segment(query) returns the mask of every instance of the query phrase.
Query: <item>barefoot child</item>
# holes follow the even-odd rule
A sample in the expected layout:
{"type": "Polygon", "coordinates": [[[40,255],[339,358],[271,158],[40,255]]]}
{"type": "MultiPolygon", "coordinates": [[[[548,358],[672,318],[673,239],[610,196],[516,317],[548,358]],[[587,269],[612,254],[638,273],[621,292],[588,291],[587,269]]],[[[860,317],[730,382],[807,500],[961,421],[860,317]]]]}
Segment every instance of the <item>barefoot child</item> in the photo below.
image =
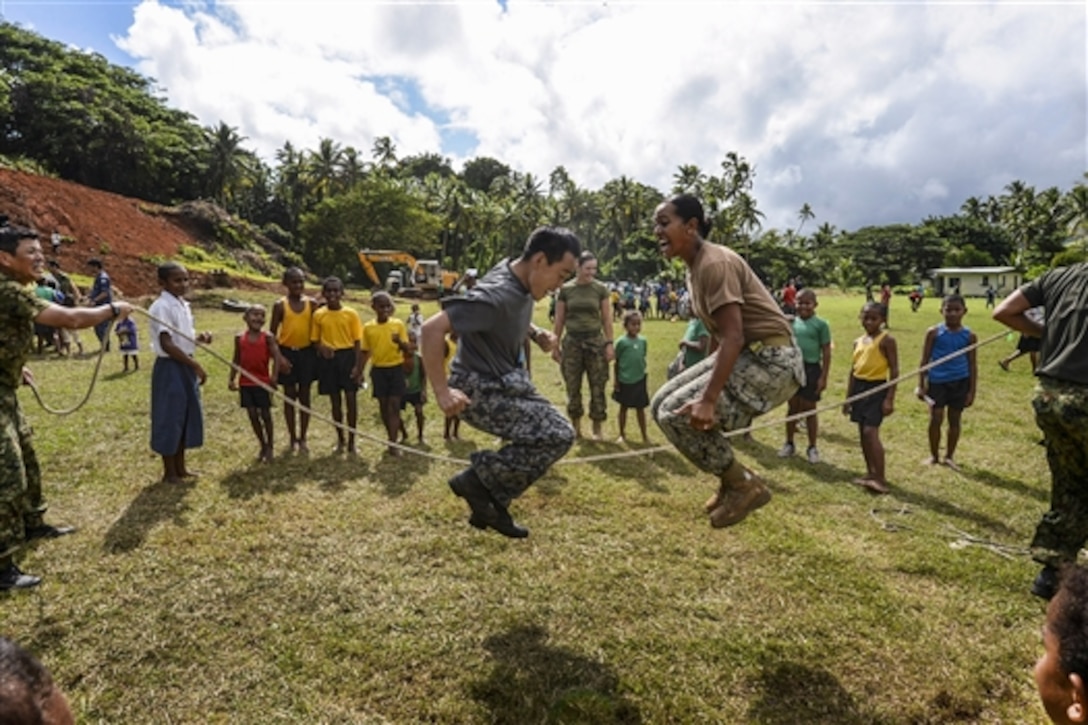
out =
{"type": "MultiPolygon", "coordinates": [[[[882,327],[885,321],[883,306],[875,302],[868,302],[861,308],[861,322],[866,334],[855,340],[850,374],[848,380],[848,396],[852,397],[876,388],[899,375],[896,341],[882,327]]],[[[893,414],[896,385],[843,406],[843,413],[850,415],[850,420],[858,424],[859,436],[868,472],[864,475],[853,482],[874,493],[885,494],[889,492],[885,476],[885,458],[884,449],[879,437],[879,427],[884,417],[893,414]]]]}
{"type": "MultiPolygon", "coordinates": [[[[424,384],[424,375],[421,355],[418,351],[418,335],[409,329],[408,335],[410,352],[405,352],[403,366],[406,382],[406,392],[400,403],[400,408],[402,412],[410,405],[414,408],[418,443],[423,443],[424,419],[424,406],[426,402],[426,392],[424,384]]],[[[402,443],[409,436],[402,416],[400,420],[400,432],[402,443]]]]}
{"type": "Polygon", "coordinates": [[[357,393],[362,371],[361,343],[362,335],[362,324],[356,310],[342,305],[343,285],[338,277],[328,277],[323,283],[322,294],[327,304],[313,313],[311,333],[311,340],[316,346],[318,355],[317,366],[318,393],[330,396],[332,416],[337,425],[337,453],[355,453],[355,430],[357,423],[357,393]],[[344,408],[346,406],[348,433],[343,428],[344,408]]]}
{"type": "MultiPolygon", "coordinates": [[[[806,382],[789,401],[789,417],[814,410],[826,388],[831,358],[831,337],[829,325],[824,319],[814,315],[818,304],[815,292],[809,288],[803,288],[796,297],[796,316],[792,322],[794,335],[801,350],[805,368],[806,382]]],[[[817,445],[818,417],[814,414],[804,418],[808,437],[807,460],[813,464],[820,462],[817,445]]],[[[794,438],[798,427],[798,420],[792,420],[786,423],[786,441],[778,455],[783,458],[793,456],[795,452],[794,438]]]]}
{"type": "Polygon", "coordinates": [[[628,408],[635,408],[643,443],[649,443],[647,432],[645,410],[649,403],[647,384],[647,339],[641,335],[642,315],[637,310],[629,310],[624,313],[623,322],[626,334],[615,341],[614,345],[615,355],[614,370],[615,388],[613,392],[613,399],[620,404],[618,420],[619,428],[619,442],[624,442],[628,408]]]}
{"type": "MultiPolygon", "coordinates": [[[[947,406],[948,412],[948,428],[946,453],[943,463],[954,470],[959,470],[954,457],[961,430],[962,411],[973,404],[977,379],[977,363],[975,349],[920,373],[917,396],[930,404],[930,419],[928,431],[930,455],[923,463],[930,465],[938,463],[941,432],[947,406]]],[[[941,309],[945,322],[929,328],[926,335],[920,365],[924,366],[960,351],[977,342],[976,334],[962,325],[962,319],[967,310],[963,296],[952,294],[944,299],[941,309]]]]}
{"type": "Polygon", "coordinates": [[[283,386],[283,392],[288,401],[284,406],[284,416],[290,439],[290,452],[308,453],[307,434],[310,420],[311,390],[316,368],[316,354],[310,338],[314,301],[304,293],[305,277],[301,269],[293,267],[285,271],[282,278],[288,294],[274,303],[272,310],[270,331],[276,338],[280,356],[278,383],[283,386]],[[289,401],[296,401],[303,409],[298,410],[296,427],[296,407],[289,401]]]}
{"type": "MultiPolygon", "coordinates": [[[[392,317],[394,306],[391,296],[382,290],[372,294],[371,302],[376,318],[363,325],[361,347],[362,352],[360,369],[364,371],[367,363],[371,361],[372,396],[378,400],[380,416],[390,442],[396,442],[401,425],[400,414],[400,403],[405,391],[404,357],[410,352],[407,327],[402,320],[392,317]]],[[[394,456],[401,455],[401,449],[390,446],[387,451],[394,456]]]]}
{"type": "Polygon", "coordinates": [[[203,414],[200,389],[207,377],[203,367],[193,358],[197,343],[208,344],[213,339],[209,332],[196,333],[191,309],[184,297],[189,287],[189,276],[185,267],[175,262],[166,262],[157,269],[162,292],[149,309],[152,348],[156,356],[151,378],[151,447],[163,460],[163,483],[177,483],[190,476],[185,463],[185,449],[201,447],[203,442],[203,414]]]}
{"type": "Polygon", "coordinates": [[[252,305],[243,315],[247,329],[235,336],[233,361],[228,384],[229,390],[240,392],[240,405],[247,410],[251,425],[260,445],[259,462],[271,462],[273,457],[273,424],[271,414],[271,395],[261,384],[269,387],[278,376],[278,361],[280,356],[277,344],[273,336],[263,330],[267,310],[261,305],[252,305]],[[243,370],[250,375],[239,375],[238,368],[243,370]]]}

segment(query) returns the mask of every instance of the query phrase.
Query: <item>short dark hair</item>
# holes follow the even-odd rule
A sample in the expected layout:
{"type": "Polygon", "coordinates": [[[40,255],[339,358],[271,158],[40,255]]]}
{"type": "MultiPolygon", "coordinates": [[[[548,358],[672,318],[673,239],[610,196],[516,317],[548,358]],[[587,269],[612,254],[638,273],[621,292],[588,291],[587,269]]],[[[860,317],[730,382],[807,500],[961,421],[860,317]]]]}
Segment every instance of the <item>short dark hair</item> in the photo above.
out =
{"type": "Polygon", "coordinates": [[[698,222],[700,235],[706,237],[711,229],[711,222],[706,219],[703,204],[693,195],[684,193],[675,195],[669,199],[667,203],[671,204],[674,208],[678,217],[684,222],[694,219],[698,222]]]}
{"type": "Polygon", "coordinates": [[[323,280],[321,289],[323,291],[331,286],[336,286],[342,291],[344,287],[342,280],[336,276],[328,276],[323,280]]]}
{"type": "Polygon", "coordinates": [[[0,251],[2,251],[14,254],[20,243],[24,239],[34,239],[38,237],[38,233],[31,228],[18,225],[11,224],[7,215],[0,215],[0,251]]]}
{"type": "Polygon", "coordinates": [[[942,307],[950,303],[956,302],[960,303],[966,310],[966,302],[964,297],[960,294],[953,293],[944,297],[942,301],[942,307]]]}
{"type": "Polygon", "coordinates": [[[536,229],[530,234],[525,246],[521,259],[527,261],[537,253],[543,253],[548,264],[557,264],[569,252],[576,260],[581,253],[581,245],[575,234],[568,229],[560,227],[542,226],[536,229]]]}
{"type": "MultiPolygon", "coordinates": [[[[101,260],[95,257],[96,258],[90,258],[87,263],[90,266],[96,267],[100,269],[103,268],[103,264],[101,260]]],[[[164,278],[160,276],[160,279],[164,279],[164,278]]],[[[160,270],[162,268],[160,265],[160,270]]]]}
{"type": "Polygon", "coordinates": [[[1069,564],[1062,569],[1053,620],[1047,623],[1059,643],[1060,664],[1063,671],[1067,674],[1077,673],[1083,678],[1088,676],[1088,567],[1069,564]]]}
{"type": "MultiPolygon", "coordinates": [[[[157,267],[157,277],[160,282],[165,282],[173,272],[180,270],[185,271],[184,266],[177,262],[173,261],[169,261],[161,264],[157,267]]],[[[93,264],[98,260],[91,260],[88,264],[93,264]]],[[[97,266],[101,267],[100,261],[97,266]]]]}
{"type": "Polygon", "coordinates": [[[863,306],[861,311],[863,314],[868,311],[873,310],[877,311],[882,319],[886,319],[886,311],[885,306],[875,301],[868,301],[863,306]]]}
{"type": "Polygon", "coordinates": [[[42,721],[41,705],[51,697],[54,689],[54,683],[51,675],[42,663],[29,652],[16,643],[4,637],[0,637],[0,691],[4,696],[0,698],[0,723],[33,723],[42,721]]]}
{"type": "Polygon", "coordinates": [[[294,277],[295,276],[300,277],[305,281],[305,274],[302,269],[296,266],[292,266],[285,269],[282,276],[282,282],[286,283],[290,277],[294,277]]]}
{"type": "Polygon", "coordinates": [[[383,290],[379,290],[372,293],[371,298],[371,304],[372,306],[381,300],[388,301],[392,306],[393,302],[393,297],[387,292],[383,290]]]}

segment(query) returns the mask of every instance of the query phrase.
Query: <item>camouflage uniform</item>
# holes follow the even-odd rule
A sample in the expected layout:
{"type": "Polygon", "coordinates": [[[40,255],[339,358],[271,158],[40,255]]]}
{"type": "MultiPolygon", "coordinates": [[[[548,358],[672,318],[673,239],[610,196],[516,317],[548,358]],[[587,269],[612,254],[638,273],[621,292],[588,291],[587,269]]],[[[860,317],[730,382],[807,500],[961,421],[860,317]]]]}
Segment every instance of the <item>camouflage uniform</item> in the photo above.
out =
{"type": "Polygon", "coordinates": [[[668,439],[684,456],[701,470],[720,477],[734,462],[734,453],[729,440],[720,434],[724,431],[737,430],[748,426],[754,418],[789,400],[804,380],[803,359],[799,348],[792,346],[759,347],[755,352],[748,346],[739,355],[726,385],[719,397],[715,409],[715,424],[710,430],[697,430],[691,427],[689,417],[675,414],[684,405],[699,398],[711,376],[717,354],[712,354],[665,383],[655,394],[651,402],[652,415],[668,439]]]}
{"type": "Polygon", "coordinates": [[[458,415],[473,427],[502,438],[507,443],[497,451],[481,450],[471,454],[472,467],[496,501],[506,508],[554,463],[565,455],[574,442],[574,428],[551,403],[537,392],[525,370],[519,368],[497,379],[469,371],[454,371],[449,378],[450,387],[463,391],[473,402],[458,415]]]}
{"type": "MultiPolygon", "coordinates": [[[[1033,402],[1037,424],[1044,434],[1052,482],[1050,510],[1040,520],[1031,544],[1032,558],[1046,566],[1075,561],[1080,549],[1088,538],[1088,262],[1048,271],[1018,289],[1030,307],[1044,307],[1046,320],[1036,374],[1038,381],[1033,402]]],[[[1043,597],[1047,588],[1038,579],[1032,591],[1043,597]]]]}
{"type": "Polygon", "coordinates": [[[605,356],[605,339],[598,334],[591,337],[578,337],[569,333],[563,337],[562,346],[561,369],[567,393],[567,412],[571,419],[581,418],[584,414],[581,388],[583,372],[587,378],[590,395],[589,418],[594,421],[604,421],[607,416],[607,408],[605,392],[609,379],[609,364],[605,356]]]}
{"type": "Polygon", "coordinates": [[[33,319],[49,304],[36,296],[30,288],[0,274],[0,559],[9,556],[21,547],[25,540],[25,526],[40,525],[45,506],[42,498],[40,468],[32,445],[31,429],[21,411],[16,392],[22,380],[22,371],[34,344],[33,319]]]}
{"type": "Polygon", "coordinates": [[[1081,547],[1088,537],[1088,386],[1040,377],[1033,402],[1037,424],[1045,436],[1048,463],[1052,477],[1051,506],[1038,524],[1031,546],[1033,558],[1040,563],[1055,565],[1075,561],[1081,547]]]}

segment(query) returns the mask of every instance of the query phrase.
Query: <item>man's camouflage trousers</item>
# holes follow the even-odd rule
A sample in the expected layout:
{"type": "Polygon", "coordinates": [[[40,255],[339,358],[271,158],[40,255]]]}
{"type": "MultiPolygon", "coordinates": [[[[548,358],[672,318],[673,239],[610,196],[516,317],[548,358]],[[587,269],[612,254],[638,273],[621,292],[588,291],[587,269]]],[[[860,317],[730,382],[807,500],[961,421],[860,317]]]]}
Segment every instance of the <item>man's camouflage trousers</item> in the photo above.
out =
{"type": "Polygon", "coordinates": [[[545,473],[550,466],[564,456],[574,443],[574,428],[553,404],[537,392],[525,370],[518,369],[498,379],[475,374],[455,372],[450,376],[449,385],[464,392],[472,402],[460,414],[461,419],[476,428],[501,438],[505,442],[498,451],[484,450],[471,453],[472,467],[496,501],[503,506],[507,506],[545,473]]]}
{"type": "Polygon", "coordinates": [[[25,539],[25,526],[34,526],[41,523],[41,517],[46,508],[42,499],[40,467],[32,445],[32,430],[19,405],[16,393],[13,389],[0,386],[0,558],[9,556],[21,547],[25,539]]]}
{"type": "Polygon", "coordinates": [[[1050,510],[1040,520],[1031,544],[1032,557],[1040,563],[1056,565],[1075,561],[1078,553],[1088,537],[1088,386],[1040,377],[1033,401],[1037,424],[1044,436],[1052,482],[1050,510]]]}

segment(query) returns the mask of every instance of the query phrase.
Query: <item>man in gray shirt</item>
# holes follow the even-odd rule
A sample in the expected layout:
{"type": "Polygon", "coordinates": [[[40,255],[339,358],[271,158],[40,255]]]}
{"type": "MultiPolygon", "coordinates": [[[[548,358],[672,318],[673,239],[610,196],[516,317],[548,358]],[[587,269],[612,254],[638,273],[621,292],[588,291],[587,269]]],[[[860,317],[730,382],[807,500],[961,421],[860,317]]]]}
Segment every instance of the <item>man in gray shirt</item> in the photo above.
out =
{"type": "Polygon", "coordinates": [[[474,427],[503,439],[506,443],[498,451],[484,450],[473,452],[470,466],[448,480],[453,492],[466,500],[472,513],[468,523],[477,528],[492,528],[510,538],[525,538],[529,531],[513,522],[507,507],[569,450],[574,440],[574,429],[558,409],[537,392],[519,359],[526,336],[548,354],[558,342],[551,332],[533,325],[531,321],[535,302],[547,296],[573,274],[581,245],[573,233],[563,228],[541,227],[531,233],[520,259],[502,261],[463,296],[446,299],[443,310],[425,321],[422,331],[422,356],[426,375],[434,391],[437,404],[447,416],[457,415],[474,427]],[[443,356],[445,336],[452,331],[458,334],[458,348],[447,377],[443,356]]]}
{"type": "Polygon", "coordinates": [[[1039,363],[1035,371],[1038,381],[1033,402],[1037,424],[1044,434],[1052,480],[1050,509],[1039,522],[1031,546],[1032,558],[1043,566],[1032,587],[1032,594],[1050,600],[1058,590],[1060,566],[1076,561],[1078,553],[1088,539],[1088,262],[1048,271],[1008,296],[993,313],[993,318],[1025,335],[1042,338],[1039,363]],[[1045,326],[1031,317],[1028,310],[1039,305],[1045,308],[1045,326]]]}

